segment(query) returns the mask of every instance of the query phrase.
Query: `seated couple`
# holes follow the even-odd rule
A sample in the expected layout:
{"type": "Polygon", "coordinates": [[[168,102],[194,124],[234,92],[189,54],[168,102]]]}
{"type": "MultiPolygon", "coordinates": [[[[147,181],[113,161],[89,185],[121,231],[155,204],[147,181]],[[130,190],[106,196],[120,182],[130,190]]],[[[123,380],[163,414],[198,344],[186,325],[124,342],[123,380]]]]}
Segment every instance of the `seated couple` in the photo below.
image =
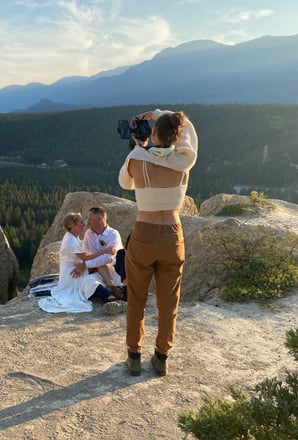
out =
{"type": "MultiPolygon", "coordinates": [[[[122,241],[119,232],[107,225],[107,211],[100,206],[89,209],[88,220],[89,227],[85,233],[83,247],[79,237],[83,232],[84,222],[80,213],[71,213],[65,216],[62,223],[65,232],[60,249],[60,261],[59,282],[57,286],[51,290],[51,297],[43,298],[38,301],[39,307],[45,311],[53,313],[66,312],[74,313],[79,312],[87,312],[92,310],[92,304],[89,298],[98,297],[107,305],[117,301],[122,301],[122,307],[112,307],[115,313],[125,310],[126,293],[124,257],[122,241]],[[118,252],[117,266],[118,274],[115,267],[117,253],[118,252]]],[[[109,307],[106,307],[106,313],[109,313],[109,307]]]]}

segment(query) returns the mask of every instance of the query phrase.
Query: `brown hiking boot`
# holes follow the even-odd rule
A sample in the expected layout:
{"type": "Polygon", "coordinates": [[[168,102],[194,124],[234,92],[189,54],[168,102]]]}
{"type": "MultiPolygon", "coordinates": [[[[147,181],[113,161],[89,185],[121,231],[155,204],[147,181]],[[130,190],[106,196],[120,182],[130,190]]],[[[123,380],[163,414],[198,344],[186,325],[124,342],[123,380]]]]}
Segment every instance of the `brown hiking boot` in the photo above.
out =
{"type": "Polygon", "coordinates": [[[140,375],[142,370],[141,365],[141,354],[139,353],[133,353],[129,351],[128,352],[127,365],[131,376],[138,376],[140,375]]]}
{"type": "Polygon", "coordinates": [[[168,374],[168,362],[167,357],[169,356],[160,353],[155,350],[155,352],[151,359],[151,363],[153,366],[156,372],[159,376],[164,376],[168,374]]]}

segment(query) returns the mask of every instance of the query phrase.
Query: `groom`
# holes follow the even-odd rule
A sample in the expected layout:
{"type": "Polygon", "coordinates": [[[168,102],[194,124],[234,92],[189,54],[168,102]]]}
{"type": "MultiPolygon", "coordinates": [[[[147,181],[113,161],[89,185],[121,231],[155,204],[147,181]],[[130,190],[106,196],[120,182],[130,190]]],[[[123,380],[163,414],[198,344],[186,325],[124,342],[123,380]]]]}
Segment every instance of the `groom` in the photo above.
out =
{"type": "MultiPolygon", "coordinates": [[[[89,255],[102,250],[103,254],[95,258],[76,265],[75,271],[78,275],[84,271],[87,266],[90,273],[99,272],[104,285],[108,288],[113,295],[119,299],[126,301],[126,294],[125,287],[120,284],[122,284],[121,280],[125,278],[125,274],[123,273],[118,274],[115,269],[116,258],[118,260],[122,254],[123,246],[121,237],[119,231],[109,226],[107,220],[107,212],[105,208],[101,206],[90,208],[88,215],[88,228],[85,233],[83,243],[84,251],[89,255]],[[116,250],[112,255],[108,250],[108,248],[116,250]],[[107,253],[103,253],[105,249],[107,249],[107,253]]],[[[123,272],[124,268],[124,261],[121,265],[123,272]]]]}

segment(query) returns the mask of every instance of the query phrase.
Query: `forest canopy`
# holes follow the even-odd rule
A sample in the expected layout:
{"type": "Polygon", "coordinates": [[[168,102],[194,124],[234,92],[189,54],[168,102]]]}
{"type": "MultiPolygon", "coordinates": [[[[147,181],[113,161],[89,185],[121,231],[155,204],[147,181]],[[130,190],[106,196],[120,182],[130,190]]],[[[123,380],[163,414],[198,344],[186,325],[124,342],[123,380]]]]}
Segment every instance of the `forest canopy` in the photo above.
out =
{"type": "Polygon", "coordinates": [[[128,142],[120,139],[117,129],[118,119],[129,119],[135,114],[156,108],[184,111],[194,124],[199,136],[199,159],[191,172],[188,193],[199,206],[202,201],[218,193],[239,193],[247,194],[252,190],[263,191],[267,197],[276,198],[298,203],[298,106],[283,104],[239,105],[188,105],[170,106],[161,104],[150,106],[129,106],[101,108],[52,113],[24,113],[0,114],[0,222],[18,259],[23,277],[22,284],[26,282],[37,247],[68,192],[81,190],[98,191],[133,199],[133,193],[121,190],[118,184],[118,171],[128,152],[128,142]]]}

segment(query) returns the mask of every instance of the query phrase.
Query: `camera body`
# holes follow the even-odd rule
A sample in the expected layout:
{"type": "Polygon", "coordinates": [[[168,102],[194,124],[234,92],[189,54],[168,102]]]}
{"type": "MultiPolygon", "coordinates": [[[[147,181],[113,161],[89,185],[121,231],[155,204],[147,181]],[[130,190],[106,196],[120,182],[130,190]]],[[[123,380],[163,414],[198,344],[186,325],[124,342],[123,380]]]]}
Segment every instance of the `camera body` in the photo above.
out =
{"type": "Polygon", "coordinates": [[[121,139],[129,139],[133,136],[137,139],[142,141],[146,141],[150,136],[151,134],[151,128],[147,120],[137,120],[136,122],[136,126],[133,128],[131,128],[128,120],[119,120],[118,122],[118,126],[117,130],[120,135],[121,139]]]}

